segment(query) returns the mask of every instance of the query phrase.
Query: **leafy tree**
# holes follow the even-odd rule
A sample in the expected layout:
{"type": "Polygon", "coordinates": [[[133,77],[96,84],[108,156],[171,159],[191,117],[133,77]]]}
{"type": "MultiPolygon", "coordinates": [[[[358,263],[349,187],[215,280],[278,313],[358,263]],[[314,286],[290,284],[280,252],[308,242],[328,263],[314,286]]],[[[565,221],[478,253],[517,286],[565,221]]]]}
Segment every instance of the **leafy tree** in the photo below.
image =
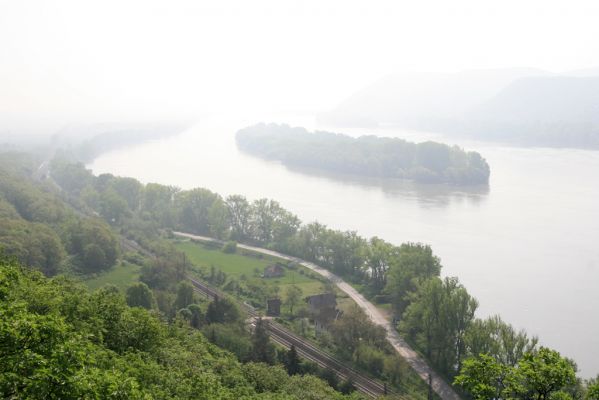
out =
{"type": "Polygon", "coordinates": [[[208,210],[208,219],[209,231],[212,236],[217,238],[221,240],[226,239],[229,234],[229,222],[228,209],[226,205],[222,199],[219,196],[212,204],[208,210]]]}
{"type": "Polygon", "coordinates": [[[498,316],[493,316],[484,320],[476,319],[471,323],[466,333],[465,341],[467,354],[471,356],[476,356],[480,354],[487,354],[495,357],[497,361],[504,365],[515,366],[525,353],[534,351],[539,340],[535,337],[529,338],[525,331],[516,331],[513,326],[506,323],[498,316]]]}
{"type": "Polygon", "coordinates": [[[173,206],[173,198],[179,193],[179,188],[171,186],[167,186],[154,183],[150,183],[145,186],[143,192],[141,209],[143,213],[148,215],[152,219],[158,222],[163,226],[170,227],[174,226],[176,220],[175,209],[173,206]]]}
{"type": "Polygon", "coordinates": [[[401,316],[410,302],[410,295],[417,289],[419,284],[425,280],[439,275],[441,268],[440,260],[432,253],[430,246],[408,243],[400,246],[398,252],[398,256],[392,259],[389,268],[385,290],[390,296],[396,315],[401,316]]]}
{"type": "Polygon", "coordinates": [[[366,257],[366,262],[371,274],[371,285],[376,293],[380,292],[385,286],[387,278],[387,272],[389,269],[393,258],[397,257],[397,248],[381,239],[374,237],[370,239],[366,257]]]}
{"type": "Polygon", "coordinates": [[[240,311],[237,307],[233,302],[226,298],[215,298],[209,305],[206,314],[206,319],[209,324],[216,323],[230,323],[239,321],[241,317],[240,311]]]}
{"type": "MultiPolygon", "coordinates": [[[[178,213],[178,221],[181,226],[188,231],[201,234],[210,234],[210,212],[211,208],[215,202],[220,201],[220,196],[207,189],[201,188],[178,192],[175,196],[175,207],[178,213]]],[[[213,218],[221,217],[220,211],[215,209],[213,218]]],[[[223,223],[220,222],[218,224],[220,228],[223,223]]]]}
{"type": "Polygon", "coordinates": [[[256,242],[264,244],[277,243],[282,243],[296,233],[300,223],[297,217],[281,207],[279,203],[273,200],[264,199],[260,199],[253,202],[251,206],[251,217],[250,221],[253,237],[256,242]]]}
{"type": "Polygon", "coordinates": [[[250,238],[251,234],[250,219],[250,204],[244,196],[238,195],[231,195],[226,198],[226,205],[228,209],[229,224],[231,228],[231,238],[235,240],[242,240],[250,238]]]}
{"type": "Polygon", "coordinates": [[[103,248],[98,245],[94,243],[89,243],[84,247],[83,252],[83,256],[82,260],[83,262],[84,268],[90,271],[96,271],[108,267],[107,258],[103,248]]]}
{"type": "Polygon", "coordinates": [[[118,224],[124,216],[125,217],[129,212],[128,205],[126,201],[112,189],[108,189],[100,195],[99,202],[100,213],[104,219],[110,223],[114,223],[118,224]]]}
{"type": "Polygon", "coordinates": [[[86,169],[83,163],[72,163],[65,159],[55,158],[51,164],[51,172],[52,176],[63,189],[71,193],[78,193],[93,182],[93,176],[90,170],[86,169]]]}
{"type": "Polygon", "coordinates": [[[237,247],[237,243],[234,241],[228,241],[223,245],[222,250],[223,252],[228,254],[232,254],[236,252],[237,247]]]}
{"type": "Polygon", "coordinates": [[[191,313],[190,324],[193,328],[198,329],[200,328],[204,319],[203,313],[201,308],[200,305],[196,304],[191,304],[187,307],[191,313]]]}
{"type": "Polygon", "coordinates": [[[588,381],[587,382],[587,391],[585,396],[585,400],[599,400],[599,376],[597,376],[597,377],[588,381]]]}
{"type": "Polygon", "coordinates": [[[551,399],[551,395],[563,388],[573,384],[576,380],[574,369],[569,361],[561,357],[558,352],[541,346],[538,352],[532,353],[526,353],[519,362],[516,371],[517,386],[512,390],[520,395],[542,400],[551,399]]]}
{"type": "Polygon", "coordinates": [[[455,383],[463,387],[476,399],[512,398],[528,400],[567,399],[573,398],[567,391],[576,381],[575,372],[571,363],[557,352],[547,348],[541,347],[538,351],[525,353],[515,366],[507,365],[501,363],[491,356],[482,354],[478,357],[469,359],[465,361],[459,375],[455,379],[455,383]]]}
{"type": "Polygon", "coordinates": [[[296,349],[294,345],[292,344],[289,350],[286,354],[285,363],[285,367],[289,375],[295,375],[301,373],[301,363],[296,349]]]}
{"type": "Polygon", "coordinates": [[[293,308],[300,302],[302,294],[303,294],[302,289],[295,285],[289,285],[286,291],[285,302],[286,304],[289,308],[291,314],[293,314],[293,308]]]}
{"type": "Polygon", "coordinates": [[[252,346],[252,360],[256,362],[262,362],[268,364],[274,364],[276,355],[274,345],[269,340],[269,335],[266,326],[266,322],[261,318],[257,318],[251,340],[252,346]]]}
{"type": "Polygon", "coordinates": [[[151,309],[155,307],[156,302],[154,298],[153,294],[151,290],[146,284],[142,282],[138,282],[128,287],[126,293],[126,300],[127,304],[131,307],[141,307],[147,309],[151,309]]]}
{"type": "Polygon", "coordinates": [[[455,384],[465,389],[476,400],[499,399],[504,397],[509,377],[510,367],[499,363],[495,358],[482,353],[479,357],[466,360],[463,365],[459,375],[454,380],[455,384]]]}
{"type": "Polygon", "coordinates": [[[161,290],[173,290],[177,284],[179,282],[185,279],[186,273],[186,266],[176,254],[172,254],[169,256],[156,258],[144,265],[141,271],[140,280],[145,283],[151,288],[161,290]]]}
{"type": "Polygon", "coordinates": [[[90,271],[105,269],[114,265],[117,259],[119,250],[117,239],[108,226],[100,220],[94,219],[84,219],[76,221],[70,222],[67,227],[67,233],[70,251],[79,256],[84,268],[90,271]]]}
{"type": "Polygon", "coordinates": [[[251,362],[243,365],[243,373],[246,378],[255,388],[258,393],[266,393],[279,392],[281,389],[281,384],[287,381],[288,377],[284,370],[261,362],[251,362]]]}
{"type": "Polygon", "coordinates": [[[361,343],[369,344],[375,347],[382,347],[386,341],[386,332],[383,328],[372,323],[370,319],[365,316],[363,311],[355,304],[344,313],[342,317],[335,321],[331,327],[331,331],[333,338],[339,349],[346,352],[351,356],[361,343]]]}
{"type": "Polygon", "coordinates": [[[140,207],[141,200],[142,198],[143,186],[140,182],[133,178],[127,177],[115,177],[111,184],[111,188],[123,199],[127,202],[127,205],[130,210],[135,211],[140,207]]]}
{"type": "Polygon", "coordinates": [[[353,356],[353,360],[360,366],[366,370],[376,375],[380,375],[383,371],[384,365],[384,355],[381,351],[374,347],[364,344],[360,344],[354,352],[353,356]]]}
{"type": "Polygon", "coordinates": [[[61,264],[65,256],[65,251],[59,237],[52,229],[45,225],[37,223],[31,223],[24,220],[17,216],[16,219],[0,220],[0,247],[6,255],[11,255],[16,257],[20,261],[38,269],[48,276],[55,275],[58,271],[61,264]]]}
{"type": "Polygon", "coordinates": [[[249,335],[245,328],[235,324],[223,324],[215,323],[213,324],[202,326],[202,332],[210,341],[218,346],[231,352],[236,355],[239,360],[246,363],[251,357],[252,346],[249,335]]]}
{"type": "Polygon", "coordinates": [[[194,291],[193,287],[190,283],[186,281],[181,281],[177,286],[176,298],[174,304],[175,310],[186,308],[190,305],[194,303],[194,291]]]}
{"type": "Polygon", "coordinates": [[[426,354],[427,358],[445,374],[452,376],[460,370],[462,360],[466,353],[465,339],[467,330],[474,319],[474,314],[478,304],[476,300],[469,295],[464,287],[458,283],[457,278],[446,278],[442,280],[438,278],[433,278],[422,283],[405,312],[400,325],[400,330],[408,336],[426,354]]]}

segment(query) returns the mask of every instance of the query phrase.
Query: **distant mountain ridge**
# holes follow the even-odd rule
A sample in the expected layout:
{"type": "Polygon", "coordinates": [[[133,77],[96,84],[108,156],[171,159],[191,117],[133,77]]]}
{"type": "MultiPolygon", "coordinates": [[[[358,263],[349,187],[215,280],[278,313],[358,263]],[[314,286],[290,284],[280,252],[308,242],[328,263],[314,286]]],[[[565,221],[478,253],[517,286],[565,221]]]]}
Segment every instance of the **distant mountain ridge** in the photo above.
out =
{"type": "Polygon", "coordinates": [[[370,125],[389,123],[412,129],[431,130],[474,138],[508,142],[513,144],[567,147],[599,148],[599,69],[573,71],[564,76],[533,69],[508,69],[469,71],[451,74],[405,74],[389,76],[359,91],[330,112],[318,116],[321,122],[342,126],[352,125],[352,121],[367,121],[370,125]]]}

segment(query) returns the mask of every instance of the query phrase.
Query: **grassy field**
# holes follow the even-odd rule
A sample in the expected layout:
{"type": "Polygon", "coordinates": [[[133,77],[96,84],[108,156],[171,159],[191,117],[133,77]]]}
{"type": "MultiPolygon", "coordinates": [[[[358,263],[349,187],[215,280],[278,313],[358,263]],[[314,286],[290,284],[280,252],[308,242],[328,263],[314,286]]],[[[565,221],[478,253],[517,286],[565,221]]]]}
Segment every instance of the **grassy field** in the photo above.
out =
{"type": "Polygon", "coordinates": [[[123,262],[116,265],[109,270],[90,279],[84,280],[83,283],[92,291],[102,287],[107,284],[112,284],[123,290],[133,283],[138,281],[141,267],[137,265],[123,262]]]}
{"type": "Polygon", "coordinates": [[[234,278],[239,279],[243,276],[252,279],[258,278],[268,285],[277,285],[280,289],[280,293],[285,293],[287,286],[294,284],[302,290],[303,296],[307,296],[323,292],[323,283],[317,275],[305,267],[299,266],[295,269],[285,269],[285,276],[274,278],[259,278],[266,267],[277,262],[288,263],[278,258],[262,255],[240,249],[234,254],[228,254],[223,252],[218,248],[200,243],[188,241],[179,241],[175,244],[178,250],[185,252],[190,262],[206,271],[212,266],[234,278]]]}

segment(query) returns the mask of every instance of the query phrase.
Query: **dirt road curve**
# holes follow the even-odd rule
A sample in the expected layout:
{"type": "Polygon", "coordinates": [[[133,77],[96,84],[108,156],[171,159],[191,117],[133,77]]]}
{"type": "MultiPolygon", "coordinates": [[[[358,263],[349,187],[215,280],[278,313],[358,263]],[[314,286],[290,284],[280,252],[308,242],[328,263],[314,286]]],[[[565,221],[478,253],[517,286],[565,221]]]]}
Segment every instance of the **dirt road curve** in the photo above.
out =
{"type": "MultiPolygon", "coordinates": [[[[438,376],[432,369],[399,335],[390,321],[388,321],[380,311],[354,288],[338,276],[323,268],[310,262],[274,251],[266,249],[242,244],[238,244],[237,247],[255,252],[273,256],[298,263],[329,279],[333,283],[341,290],[351,297],[364,311],[374,323],[385,328],[388,341],[419,375],[424,381],[428,382],[431,376],[433,390],[444,400],[459,400],[460,398],[450,385],[438,376]]],[[[216,241],[213,238],[180,232],[173,232],[177,236],[203,241],[216,241]]]]}

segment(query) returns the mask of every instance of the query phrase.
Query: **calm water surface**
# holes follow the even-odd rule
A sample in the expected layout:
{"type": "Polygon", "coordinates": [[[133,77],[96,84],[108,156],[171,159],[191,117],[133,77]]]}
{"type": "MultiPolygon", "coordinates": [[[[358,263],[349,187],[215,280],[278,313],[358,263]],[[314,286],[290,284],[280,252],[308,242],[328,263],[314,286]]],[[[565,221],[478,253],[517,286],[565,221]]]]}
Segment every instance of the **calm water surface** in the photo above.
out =
{"type": "MultiPolygon", "coordinates": [[[[599,152],[537,148],[516,148],[462,141],[460,145],[469,150],[479,151],[491,165],[491,181],[488,187],[462,188],[439,185],[422,185],[398,181],[385,181],[330,174],[318,175],[311,171],[289,169],[275,162],[268,162],[238,152],[234,142],[234,134],[238,128],[260,121],[210,118],[178,136],[105,154],[90,165],[94,172],[136,177],[142,181],[176,185],[182,188],[205,187],[224,195],[239,193],[251,199],[266,197],[275,199],[306,222],[317,220],[333,228],[355,230],[364,236],[378,236],[396,244],[408,241],[429,243],[442,261],[444,276],[456,276],[480,302],[479,317],[498,313],[507,321],[540,337],[542,344],[555,348],[577,361],[584,377],[591,377],[599,372],[599,152]]],[[[404,131],[389,127],[366,130],[344,130],[353,135],[368,133],[385,136],[398,136],[413,140],[440,139],[450,143],[455,141],[430,134],[404,131]]],[[[311,120],[293,119],[294,124],[315,127],[311,120]]]]}

